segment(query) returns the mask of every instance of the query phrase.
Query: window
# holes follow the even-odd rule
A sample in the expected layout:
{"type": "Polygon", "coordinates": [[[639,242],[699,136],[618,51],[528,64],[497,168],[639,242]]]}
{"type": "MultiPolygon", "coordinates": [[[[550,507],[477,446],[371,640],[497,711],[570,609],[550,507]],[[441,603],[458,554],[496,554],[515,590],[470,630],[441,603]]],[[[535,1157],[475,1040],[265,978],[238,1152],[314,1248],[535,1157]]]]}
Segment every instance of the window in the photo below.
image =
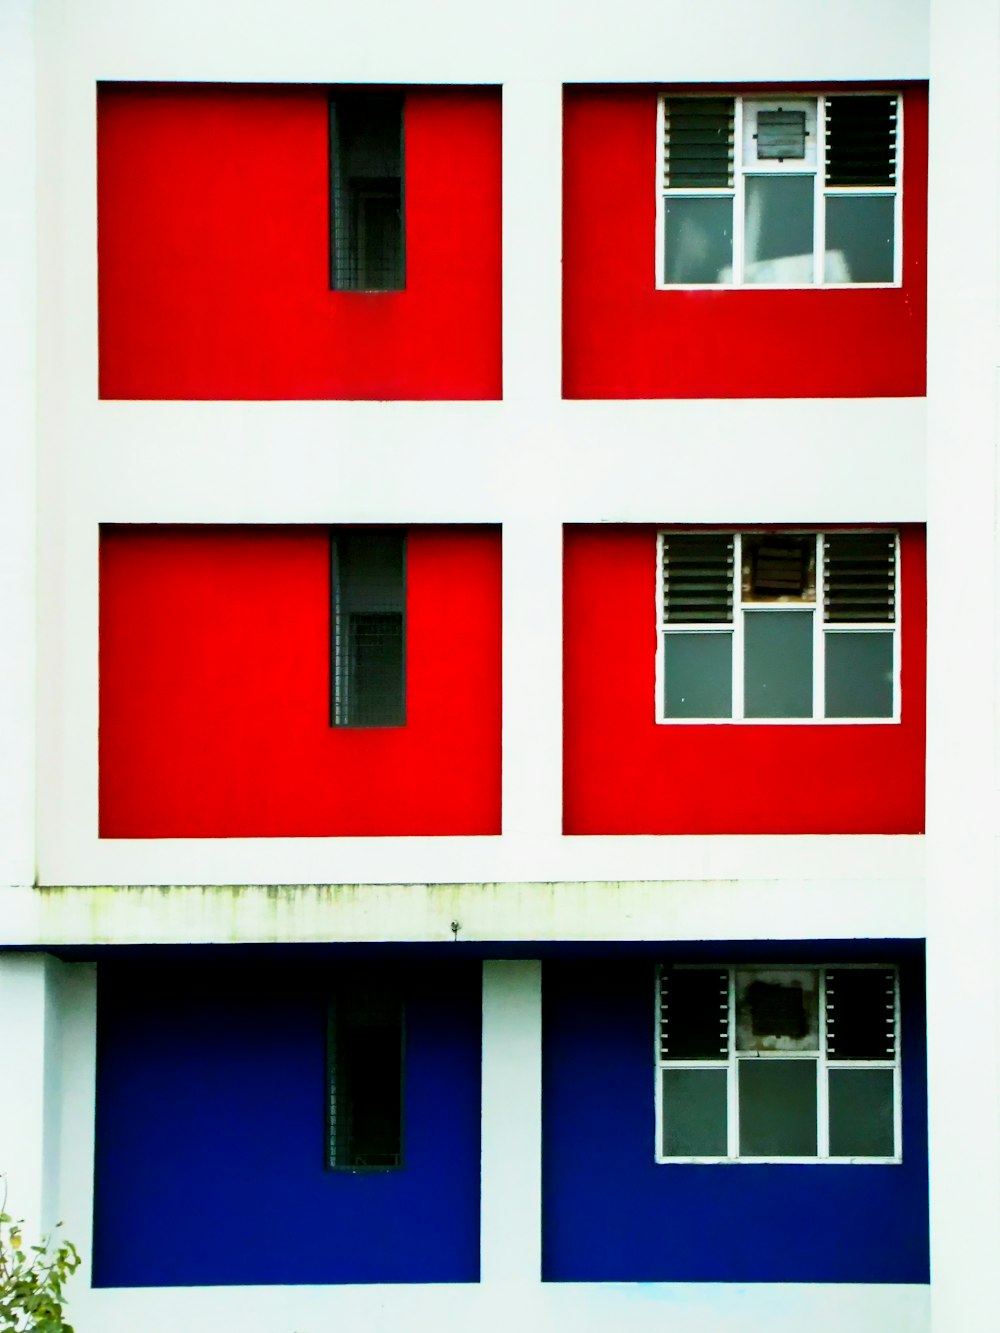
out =
{"type": "Polygon", "coordinates": [[[657,1161],[901,1161],[901,1129],[898,979],[893,966],[831,966],[822,967],[663,966],[658,975],[658,1041],[656,1067],[657,1161]]]}
{"type": "Polygon", "coordinates": [[[405,535],[398,531],[338,531],[333,534],[331,545],[332,623],[332,725],[364,728],[405,725],[405,535]]]}
{"type": "Polygon", "coordinates": [[[759,286],[788,287],[899,284],[901,267],[899,187],[902,107],[896,94],[870,93],[823,96],[785,95],[765,97],[663,96],[659,103],[659,141],[662,152],[658,203],[657,280],[659,286],[759,286]]]}
{"type": "Polygon", "coordinates": [[[898,544],[895,532],[661,532],[658,543],[660,629],[657,664],[657,716],[660,721],[764,720],[891,721],[899,720],[899,620],[896,596],[898,544]]]}
{"type": "Polygon", "coordinates": [[[403,153],[403,97],[399,94],[339,91],[330,99],[330,171],[331,289],[342,291],[396,291],[405,288],[403,153]]]}
{"type": "Polygon", "coordinates": [[[384,1169],[401,1167],[403,1156],[403,1008],[399,997],[353,985],[345,988],[329,1003],[327,1037],[328,1105],[327,1166],[331,1169],[384,1169]]]}

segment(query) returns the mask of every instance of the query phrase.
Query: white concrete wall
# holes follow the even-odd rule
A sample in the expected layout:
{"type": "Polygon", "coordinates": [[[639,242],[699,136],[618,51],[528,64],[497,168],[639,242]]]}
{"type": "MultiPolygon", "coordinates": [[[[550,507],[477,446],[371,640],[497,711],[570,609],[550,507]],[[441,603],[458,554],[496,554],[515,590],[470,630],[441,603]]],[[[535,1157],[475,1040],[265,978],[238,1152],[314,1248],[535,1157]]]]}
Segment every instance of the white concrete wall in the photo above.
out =
{"type": "Polygon", "coordinates": [[[934,1333],[986,1333],[997,1328],[997,1315],[991,1285],[1000,1243],[1000,1014],[998,999],[997,837],[998,833],[998,679],[997,426],[1000,317],[1000,154],[1000,7],[995,0],[933,0],[930,150],[929,357],[929,484],[928,907],[928,1004],[932,1296],[934,1333]],[[974,95],[976,135],[966,133],[970,91],[974,95]]]}
{"type": "Polygon", "coordinates": [[[64,993],[64,965],[44,954],[0,953],[0,1048],[3,1063],[0,1102],[0,1173],[7,1178],[0,1186],[0,1203],[7,1191],[7,1212],[25,1221],[25,1239],[32,1244],[51,1233],[59,1219],[58,1211],[63,1135],[64,1091],[62,1081],[66,1000],[64,993]]]}
{"type": "MultiPolygon", "coordinates": [[[[793,0],[768,0],[762,11],[728,0],[693,7],[684,0],[631,0],[613,10],[514,0],[495,14],[447,0],[415,10],[386,0],[349,11],[314,0],[258,0],[248,8],[186,0],[166,12],[150,0],[95,0],[84,7],[39,0],[41,544],[39,859],[45,884],[378,883],[680,879],[705,876],[721,856],[740,878],[747,839],[561,838],[561,527],[570,521],[921,521],[925,515],[924,404],[917,400],[585,403],[560,400],[561,90],[564,80],[899,80],[927,74],[926,8],[920,0],[871,5],[839,0],[807,23],[793,0]],[[218,403],[98,402],[94,83],[98,79],[495,82],[504,85],[504,401],[497,403],[218,403]],[[97,838],[97,547],[99,522],[369,522],[499,521],[504,527],[503,839],[101,840],[97,838]]],[[[910,873],[906,840],[875,840],[873,880],[910,873]]],[[[815,850],[799,842],[804,855],[783,873],[790,893],[811,873],[815,850]]],[[[764,839],[765,858],[787,865],[781,839],[764,839]]],[[[889,933],[913,931],[913,909],[889,933]]],[[[536,930],[548,929],[540,899],[536,930]]]]}
{"type": "Polygon", "coordinates": [[[6,0],[0,7],[0,178],[3,200],[0,210],[0,885],[33,883],[35,870],[34,807],[35,767],[35,465],[36,413],[35,354],[36,324],[35,293],[36,220],[35,187],[35,69],[34,6],[31,0],[6,0]]]}

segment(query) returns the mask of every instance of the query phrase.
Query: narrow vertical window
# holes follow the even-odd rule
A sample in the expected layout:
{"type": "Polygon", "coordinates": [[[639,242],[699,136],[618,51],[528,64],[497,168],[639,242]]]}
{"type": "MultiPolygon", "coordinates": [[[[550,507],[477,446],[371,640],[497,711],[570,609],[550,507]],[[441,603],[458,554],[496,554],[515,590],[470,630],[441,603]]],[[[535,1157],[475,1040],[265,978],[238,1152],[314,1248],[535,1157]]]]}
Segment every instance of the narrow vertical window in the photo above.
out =
{"type": "Polygon", "coordinates": [[[333,534],[331,545],[332,623],[332,725],[353,727],[384,727],[405,725],[405,535],[401,532],[340,531],[333,534]]]}
{"type": "Polygon", "coordinates": [[[342,291],[393,291],[405,288],[405,273],[403,96],[399,94],[337,91],[330,99],[330,165],[331,289],[342,291]]]}
{"type": "Polygon", "coordinates": [[[388,1169],[401,1167],[403,1154],[403,1010],[399,997],[347,987],[329,1005],[327,1038],[328,1096],[327,1165],[332,1169],[388,1169]]]}

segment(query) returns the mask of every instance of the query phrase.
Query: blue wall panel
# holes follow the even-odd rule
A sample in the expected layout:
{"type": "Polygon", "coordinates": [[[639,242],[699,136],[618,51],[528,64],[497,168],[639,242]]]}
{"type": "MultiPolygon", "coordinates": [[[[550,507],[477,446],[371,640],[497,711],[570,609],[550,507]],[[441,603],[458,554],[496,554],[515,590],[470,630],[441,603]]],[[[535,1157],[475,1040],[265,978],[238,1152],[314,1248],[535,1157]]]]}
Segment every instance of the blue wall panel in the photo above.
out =
{"type": "MultiPolygon", "coordinates": [[[[544,973],[543,1276],[553,1281],[723,1281],[925,1283],[929,1277],[925,1033],[922,959],[912,950],[824,945],[821,953],[801,945],[756,946],[755,960],[816,962],[875,960],[900,963],[903,1094],[903,1164],[848,1165],[655,1164],[654,1157],[654,964],[652,959],[548,961],[544,973]]],[[[747,951],[715,945],[712,950],[670,947],[663,955],[682,960],[740,961],[747,951]]]]}
{"type": "Polygon", "coordinates": [[[219,966],[190,963],[101,964],[99,975],[94,1280],[98,1286],[478,1281],[479,1270],[480,1074],[480,966],[475,963],[391,967],[406,997],[405,1166],[395,1171],[350,1172],[325,1170],[325,1012],[334,965],[243,964],[219,966]]]}

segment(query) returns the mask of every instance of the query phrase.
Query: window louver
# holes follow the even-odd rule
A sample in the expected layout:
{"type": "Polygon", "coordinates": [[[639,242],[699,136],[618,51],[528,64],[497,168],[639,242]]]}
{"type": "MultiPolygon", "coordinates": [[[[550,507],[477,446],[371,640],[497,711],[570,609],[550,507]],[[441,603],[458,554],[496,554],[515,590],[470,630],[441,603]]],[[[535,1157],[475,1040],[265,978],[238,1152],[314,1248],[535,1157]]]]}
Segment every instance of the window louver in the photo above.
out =
{"type": "Polygon", "coordinates": [[[827,622],[861,622],[892,623],[895,619],[895,541],[893,534],[828,534],[824,540],[824,617],[827,622]]]}
{"type": "Polygon", "coordinates": [[[734,545],[732,534],[705,535],[669,534],[663,538],[663,613],[665,622],[696,622],[710,623],[731,622],[733,617],[733,589],[734,545]]]}
{"type": "Polygon", "coordinates": [[[729,976],[726,970],[704,969],[674,969],[663,967],[660,981],[660,1058],[674,1060],[716,1059],[727,1056],[729,1045],[729,976]]]}
{"type": "Polygon", "coordinates": [[[828,1058],[838,1060],[893,1060],[896,1052],[896,984],[894,972],[890,970],[858,969],[829,970],[825,976],[827,1051],[828,1058]]]}
{"type": "Polygon", "coordinates": [[[897,99],[893,96],[839,96],[826,99],[826,184],[830,186],[893,186],[896,181],[897,159],[897,99]]]}
{"type": "Polygon", "coordinates": [[[734,185],[734,150],[735,104],[733,99],[673,98],[664,102],[664,188],[725,188],[734,185]]]}

